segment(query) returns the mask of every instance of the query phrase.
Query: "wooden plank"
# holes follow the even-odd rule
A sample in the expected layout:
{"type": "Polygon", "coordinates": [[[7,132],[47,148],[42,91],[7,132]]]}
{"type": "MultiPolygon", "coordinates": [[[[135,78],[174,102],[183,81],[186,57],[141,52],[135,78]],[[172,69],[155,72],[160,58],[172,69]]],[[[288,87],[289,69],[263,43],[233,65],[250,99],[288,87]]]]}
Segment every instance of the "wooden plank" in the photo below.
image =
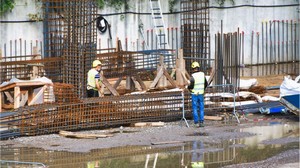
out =
{"type": "Polygon", "coordinates": [[[104,138],[111,137],[114,135],[112,134],[91,134],[79,133],[67,131],[60,130],[59,133],[59,135],[66,137],[73,138],[88,139],[104,138]]]}
{"type": "Polygon", "coordinates": [[[151,145],[160,145],[169,144],[173,144],[184,143],[184,141],[164,141],[160,142],[151,142],[151,145]]]}
{"type": "Polygon", "coordinates": [[[103,83],[113,95],[118,96],[119,94],[114,87],[111,86],[107,79],[103,76],[102,77],[102,81],[103,83]]]}
{"type": "Polygon", "coordinates": [[[146,86],[140,77],[138,76],[139,75],[135,76],[135,78],[139,83],[142,89],[142,90],[146,90],[148,88],[146,86]]]}
{"type": "Polygon", "coordinates": [[[176,81],[179,86],[183,86],[184,84],[184,82],[181,73],[184,72],[185,68],[184,67],[185,63],[184,65],[183,53],[183,49],[179,49],[178,52],[178,58],[176,60],[176,81]]]}
{"type": "Polygon", "coordinates": [[[166,124],[163,122],[151,122],[151,124],[150,122],[151,126],[155,127],[164,126],[166,124]]]}
{"type": "Polygon", "coordinates": [[[123,77],[122,76],[120,77],[119,78],[116,82],[113,87],[114,88],[116,89],[119,85],[121,82],[123,77]]]}
{"type": "Polygon", "coordinates": [[[47,87],[46,85],[44,86],[43,86],[39,92],[34,96],[30,102],[28,102],[28,106],[32,105],[37,101],[39,97],[43,95],[44,92],[47,87]]]}
{"type": "Polygon", "coordinates": [[[147,123],[145,122],[138,122],[140,123],[136,123],[135,122],[134,127],[143,127],[147,126],[147,123]]]}
{"type": "Polygon", "coordinates": [[[28,92],[26,91],[21,91],[21,97],[20,106],[25,106],[26,103],[28,99],[28,92]]]}
{"type": "Polygon", "coordinates": [[[151,84],[149,88],[155,88],[156,85],[161,77],[162,77],[163,73],[163,67],[160,67],[158,71],[157,75],[151,84]]]}
{"type": "Polygon", "coordinates": [[[13,98],[9,92],[4,92],[5,96],[6,94],[7,100],[11,103],[13,103],[14,99],[13,101],[13,98]]]}
{"type": "Polygon", "coordinates": [[[223,120],[223,117],[217,116],[204,116],[204,119],[207,120],[212,120],[219,121],[223,120]]]}
{"type": "Polygon", "coordinates": [[[21,87],[18,86],[14,87],[14,109],[16,109],[20,107],[20,97],[21,91],[20,93],[20,88],[21,87]]]}
{"type": "Polygon", "coordinates": [[[144,127],[148,126],[157,127],[163,126],[166,124],[163,122],[137,122],[139,123],[135,123],[134,126],[137,127],[144,127]]]}
{"type": "Polygon", "coordinates": [[[163,69],[163,73],[168,80],[170,82],[172,86],[177,87],[176,83],[175,82],[172,78],[168,73],[166,69],[163,69]]]}
{"type": "Polygon", "coordinates": [[[183,72],[181,72],[181,74],[184,80],[184,85],[187,84],[187,86],[190,82],[186,77],[185,73],[183,72]]]}
{"type": "Polygon", "coordinates": [[[11,83],[7,85],[0,87],[0,91],[8,91],[9,89],[13,89],[15,87],[28,87],[35,88],[40,87],[46,85],[51,85],[50,83],[46,83],[37,81],[27,81],[29,82],[25,81],[27,82],[21,82],[11,83]]]}
{"type": "Polygon", "coordinates": [[[137,90],[141,91],[142,89],[139,83],[133,75],[131,78],[132,82],[133,80],[134,85],[137,90]]]}

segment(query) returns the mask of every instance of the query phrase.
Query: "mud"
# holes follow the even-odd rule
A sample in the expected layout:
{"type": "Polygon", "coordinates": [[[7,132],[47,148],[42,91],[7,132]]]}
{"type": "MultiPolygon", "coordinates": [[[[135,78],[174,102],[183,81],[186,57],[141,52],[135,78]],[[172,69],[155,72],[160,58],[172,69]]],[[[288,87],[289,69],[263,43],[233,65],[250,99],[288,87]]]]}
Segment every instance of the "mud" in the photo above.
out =
{"type": "MultiPolygon", "coordinates": [[[[285,115],[269,116],[254,115],[250,116],[247,116],[247,121],[242,119],[239,125],[235,119],[225,124],[224,121],[205,121],[206,126],[203,129],[193,124],[192,120],[188,120],[189,127],[187,127],[184,121],[169,122],[161,127],[134,127],[124,126],[117,128],[82,131],[79,133],[96,134],[113,134],[112,137],[93,139],[82,139],[68,138],[55,134],[45,135],[39,136],[23,137],[2,141],[0,141],[1,146],[10,145],[13,147],[35,147],[47,150],[75,152],[89,152],[94,149],[102,149],[127,146],[150,146],[153,148],[160,148],[175,145],[182,145],[182,143],[196,141],[200,141],[206,144],[218,144],[225,140],[249,138],[262,134],[261,132],[249,131],[252,128],[257,128],[275,123],[284,124],[293,124],[299,125],[299,117],[292,115],[285,115]],[[264,117],[265,119],[259,121],[253,119],[257,118],[261,118],[264,117]]],[[[279,154],[262,161],[250,163],[226,166],[230,167],[299,167],[299,145],[294,147],[294,149],[290,149],[279,154]]],[[[274,135],[275,138],[261,141],[260,144],[271,145],[284,145],[292,143],[299,143],[299,127],[295,130],[288,130],[286,136],[278,138],[274,135]]],[[[236,144],[235,147],[245,148],[248,145],[236,144]]]]}

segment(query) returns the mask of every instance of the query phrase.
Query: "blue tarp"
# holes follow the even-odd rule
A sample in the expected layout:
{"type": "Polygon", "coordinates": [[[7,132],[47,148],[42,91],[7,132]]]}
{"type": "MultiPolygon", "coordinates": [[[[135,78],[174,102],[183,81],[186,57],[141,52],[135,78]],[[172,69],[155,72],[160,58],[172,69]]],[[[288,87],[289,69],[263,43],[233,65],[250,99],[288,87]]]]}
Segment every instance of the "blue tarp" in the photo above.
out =
{"type": "Polygon", "coordinates": [[[294,95],[282,96],[280,100],[281,103],[286,106],[289,110],[297,115],[299,115],[300,111],[299,108],[300,110],[300,94],[296,94],[294,95]]]}

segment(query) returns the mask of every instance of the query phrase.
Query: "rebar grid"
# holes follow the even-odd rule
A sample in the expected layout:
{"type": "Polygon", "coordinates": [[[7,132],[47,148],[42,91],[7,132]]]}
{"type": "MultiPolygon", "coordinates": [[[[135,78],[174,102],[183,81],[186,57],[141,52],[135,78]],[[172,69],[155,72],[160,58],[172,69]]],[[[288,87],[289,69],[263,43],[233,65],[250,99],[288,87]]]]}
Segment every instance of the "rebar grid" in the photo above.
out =
{"type": "MultiPolygon", "coordinates": [[[[209,9],[207,8],[209,5],[209,0],[185,0],[181,2],[181,11],[184,11],[181,15],[181,32],[182,40],[181,40],[183,51],[184,58],[187,57],[207,59],[210,59],[210,46],[209,23],[209,9]]],[[[205,60],[201,60],[198,62],[202,65],[203,69],[210,67],[209,63],[205,60]]],[[[190,67],[192,60],[186,58],[186,63],[187,67],[190,67]]],[[[191,68],[187,68],[188,72],[191,72],[191,68]]]]}
{"type": "MultiPolygon", "coordinates": [[[[150,93],[134,95],[114,96],[107,97],[82,99],[82,102],[61,104],[61,103],[46,104],[31,106],[21,107],[15,110],[15,114],[11,116],[3,118],[1,116],[1,123],[6,124],[14,130],[20,133],[20,135],[37,135],[55,133],[61,130],[70,130],[89,129],[94,128],[129,124],[132,123],[146,121],[172,121],[180,118],[182,111],[182,100],[181,91],[170,91],[168,92],[164,92],[150,93]]],[[[6,134],[2,134],[4,138],[6,134]]]]}
{"type": "Polygon", "coordinates": [[[0,84],[13,78],[17,78],[23,80],[29,80],[33,78],[31,77],[38,77],[45,76],[47,75],[44,70],[46,66],[49,72],[57,71],[57,64],[59,64],[60,63],[62,59],[60,58],[54,58],[34,59],[31,54],[30,56],[17,56],[15,57],[19,60],[17,61],[12,61],[10,57],[6,58],[5,56],[3,59],[0,66],[2,68],[0,69],[1,73],[0,84]]]}
{"type": "MultiPolygon", "coordinates": [[[[104,73],[104,76],[108,78],[112,78],[128,76],[134,76],[140,73],[147,71],[156,71],[159,60],[160,55],[161,54],[149,51],[150,54],[146,54],[141,52],[119,51],[117,52],[113,52],[107,53],[97,54],[97,58],[102,62],[102,69],[104,73]]],[[[164,63],[170,61],[175,58],[174,57],[170,55],[171,56],[164,56],[164,63]]]]}
{"type": "Polygon", "coordinates": [[[91,62],[95,59],[96,53],[96,39],[97,35],[95,19],[97,18],[97,9],[94,1],[88,0],[43,0],[45,16],[44,22],[45,32],[44,37],[45,57],[58,57],[63,58],[62,63],[56,64],[57,68],[54,72],[46,66],[45,70],[49,77],[55,82],[61,82],[71,84],[77,89],[77,92],[80,97],[84,97],[86,93],[86,75],[91,66],[91,62]]]}
{"type": "Polygon", "coordinates": [[[69,84],[59,83],[54,83],[53,86],[53,92],[55,96],[55,102],[60,104],[82,102],[78,97],[76,89],[73,85],[69,84]]]}
{"type": "MultiPolygon", "coordinates": [[[[216,114],[222,112],[227,112],[231,113],[236,117],[237,117],[236,112],[235,105],[236,107],[236,96],[238,97],[236,94],[236,88],[234,85],[230,84],[226,84],[222,85],[212,85],[206,88],[205,95],[204,94],[205,113],[212,113],[216,114]]],[[[236,118],[238,121],[239,122],[238,118],[236,118]]]]}

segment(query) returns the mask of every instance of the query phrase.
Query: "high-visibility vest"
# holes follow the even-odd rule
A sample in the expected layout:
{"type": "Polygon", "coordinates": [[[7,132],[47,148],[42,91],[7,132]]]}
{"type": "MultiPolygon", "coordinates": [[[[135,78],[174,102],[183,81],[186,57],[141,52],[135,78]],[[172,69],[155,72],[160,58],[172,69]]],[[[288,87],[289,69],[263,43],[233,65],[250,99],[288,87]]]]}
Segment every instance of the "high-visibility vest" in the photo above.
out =
{"type": "Polygon", "coordinates": [[[202,72],[195,72],[197,73],[193,73],[192,75],[194,79],[194,87],[192,91],[192,93],[197,94],[204,94],[205,77],[205,74],[202,72]]]}
{"type": "Polygon", "coordinates": [[[97,90],[96,85],[95,76],[100,72],[96,71],[98,70],[93,69],[89,70],[87,80],[87,88],[88,90],[92,89],[97,90]]]}

